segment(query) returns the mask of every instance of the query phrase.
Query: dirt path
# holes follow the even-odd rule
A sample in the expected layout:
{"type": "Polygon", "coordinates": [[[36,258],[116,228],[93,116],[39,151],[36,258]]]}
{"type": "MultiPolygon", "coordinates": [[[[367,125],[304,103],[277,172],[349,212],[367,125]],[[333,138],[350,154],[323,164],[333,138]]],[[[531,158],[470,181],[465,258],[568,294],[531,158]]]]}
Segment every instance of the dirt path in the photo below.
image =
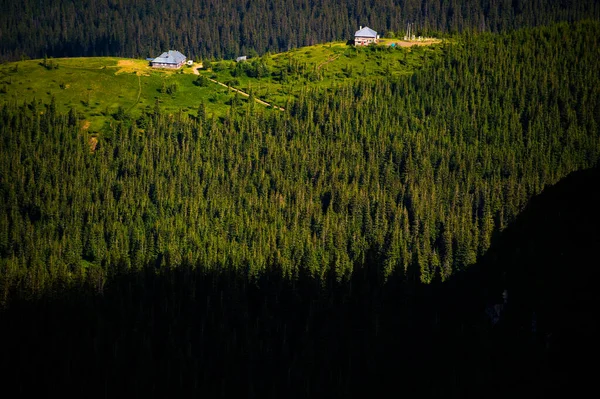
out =
{"type": "Polygon", "coordinates": [[[200,75],[198,68],[203,68],[203,63],[194,63],[192,66],[193,73],[196,75],[200,75]]]}
{"type": "Polygon", "coordinates": [[[317,71],[319,70],[325,65],[334,61],[341,56],[339,55],[341,54],[335,54],[335,55],[331,57],[327,60],[323,62],[317,66],[317,71]]]}
{"type": "Polygon", "coordinates": [[[142,88],[141,87],[141,79],[140,75],[137,75],[138,81],[138,93],[136,101],[132,106],[128,108],[127,112],[131,111],[139,102],[141,95],[142,88]]]}
{"type": "MultiPolygon", "coordinates": [[[[210,78],[208,78],[210,81],[217,84],[230,89],[231,90],[240,94],[246,97],[249,97],[249,94],[244,92],[240,90],[222,83],[210,78]]],[[[277,106],[257,98],[255,98],[255,101],[261,104],[266,106],[270,106],[281,111],[282,111],[286,110],[282,107],[277,106]]]]}

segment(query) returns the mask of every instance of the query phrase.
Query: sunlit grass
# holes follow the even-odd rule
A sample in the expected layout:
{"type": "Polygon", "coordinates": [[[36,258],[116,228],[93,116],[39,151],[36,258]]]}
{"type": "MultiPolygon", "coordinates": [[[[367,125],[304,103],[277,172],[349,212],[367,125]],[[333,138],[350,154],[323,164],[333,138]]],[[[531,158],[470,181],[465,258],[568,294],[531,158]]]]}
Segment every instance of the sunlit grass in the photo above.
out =
{"type": "MultiPolygon", "coordinates": [[[[194,74],[196,67],[185,66],[179,70],[159,70],[151,68],[146,60],[105,57],[90,58],[70,58],[43,60],[28,60],[0,65],[0,102],[13,102],[30,105],[35,101],[39,112],[44,112],[43,104],[48,104],[54,96],[59,112],[67,112],[72,108],[78,112],[82,124],[92,132],[101,132],[104,126],[113,120],[113,116],[121,106],[131,118],[137,118],[145,112],[151,112],[157,103],[167,113],[185,112],[194,115],[200,103],[204,101],[209,116],[224,116],[227,112],[233,93],[226,88],[213,83],[203,86],[193,84],[198,77],[194,74]],[[174,92],[168,93],[163,89],[173,84],[177,87],[174,92]],[[48,65],[57,65],[57,68],[45,67],[44,62],[48,65]]],[[[212,62],[211,69],[199,71],[204,75],[247,92],[252,91],[255,97],[281,107],[300,94],[307,87],[327,89],[361,79],[372,79],[402,74],[408,74],[441,54],[440,45],[435,44],[429,47],[393,48],[386,44],[374,47],[356,48],[343,42],[332,42],[292,50],[245,61],[250,64],[260,61],[266,65],[268,73],[260,77],[250,77],[243,73],[233,76],[236,65],[235,61],[212,62]]]]}

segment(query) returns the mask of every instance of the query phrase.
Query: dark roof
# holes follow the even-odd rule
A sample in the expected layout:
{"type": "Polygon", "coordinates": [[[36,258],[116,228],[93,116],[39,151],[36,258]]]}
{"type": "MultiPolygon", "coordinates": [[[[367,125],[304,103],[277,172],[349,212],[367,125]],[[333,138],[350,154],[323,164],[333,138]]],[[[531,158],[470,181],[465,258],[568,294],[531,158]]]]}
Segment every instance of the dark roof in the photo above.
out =
{"type": "Polygon", "coordinates": [[[377,32],[368,27],[365,27],[355,32],[355,37],[368,37],[377,38],[377,32]]]}
{"type": "Polygon", "coordinates": [[[165,52],[158,57],[152,60],[154,61],[151,61],[157,63],[170,64],[179,64],[185,62],[186,58],[185,56],[178,51],[172,50],[167,51],[169,52],[165,52]]]}

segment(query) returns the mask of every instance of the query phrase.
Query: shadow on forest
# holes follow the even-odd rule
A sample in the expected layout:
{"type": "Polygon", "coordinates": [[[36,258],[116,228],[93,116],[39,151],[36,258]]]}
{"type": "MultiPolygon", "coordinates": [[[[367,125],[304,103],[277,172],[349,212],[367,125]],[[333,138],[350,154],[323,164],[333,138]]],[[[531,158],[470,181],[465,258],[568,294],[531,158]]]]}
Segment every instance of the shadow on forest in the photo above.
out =
{"type": "Polygon", "coordinates": [[[375,262],[355,272],[351,280],[338,285],[332,275],[322,284],[303,274],[292,281],[271,270],[253,282],[233,272],[207,273],[180,268],[157,276],[153,269],[119,276],[107,285],[102,296],[75,291],[36,301],[15,300],[0,316],[2,345],[0,352],[1,373],[6,386],[28,394],[33,389],[97,396],[180,396],[187,393],[215,396],[268,397],[349,397],[389,393],[452,397],[492,397],[548,394],[558,388],[583,387],[587,377],[578,360],[581,353],[590,353],[598,330],[593,324],[597,263],[589,262],[600,245],[600,196],[594,191],[600,179],[600,168],[573,173],[532,200],[517,220],[493,240],[493,246],[479,263],[442,284],[421,285],[412,269],[407,276],[394,276],[384,285],[375,262]],[[506,289],[506,304],[501,298],[506,289]]]}

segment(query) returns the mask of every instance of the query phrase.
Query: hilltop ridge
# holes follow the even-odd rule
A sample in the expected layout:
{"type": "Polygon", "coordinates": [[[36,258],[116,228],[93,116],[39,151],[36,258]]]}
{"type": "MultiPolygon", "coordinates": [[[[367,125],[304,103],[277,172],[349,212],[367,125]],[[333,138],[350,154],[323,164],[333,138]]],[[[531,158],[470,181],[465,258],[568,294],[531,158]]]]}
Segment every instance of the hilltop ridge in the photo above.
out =
{"type": "Polygon", "coordinates": [[[440,53],[440,45],[410,49],[389,46],[384,39],[381,45],[364,48],[355,48],[342,42],[327,43],[295,49],[288,52],[251,57],[246,61],[237,63],[232,60],[212,61],[208,60],[175,70],[152,69],[146,60],[110,57],[64,58],[45,60],[28,60],[0,65],[0,103],[15,101],[43,111],[42,104],[49,104],[53,96],[59,110],[66,112],[72,109],[77,113],[82,125],[97,133],[102,131],[105,125],[124,118],[137,118],[145,112],[151,112],[157,105],[167,113],[183,112],[195,116],[200,104],[205,103],[207,115],[223,116],[232,108],[248,101],[226,86],[235,88],[277,108],[284,107],[287,102],[297,97],[303,88],[318,87],[327,88],[361,79],[368,79],[410,73],[435,59],[440,53]],[[205,68],[198,70],[203,63],[205,68]]]}

